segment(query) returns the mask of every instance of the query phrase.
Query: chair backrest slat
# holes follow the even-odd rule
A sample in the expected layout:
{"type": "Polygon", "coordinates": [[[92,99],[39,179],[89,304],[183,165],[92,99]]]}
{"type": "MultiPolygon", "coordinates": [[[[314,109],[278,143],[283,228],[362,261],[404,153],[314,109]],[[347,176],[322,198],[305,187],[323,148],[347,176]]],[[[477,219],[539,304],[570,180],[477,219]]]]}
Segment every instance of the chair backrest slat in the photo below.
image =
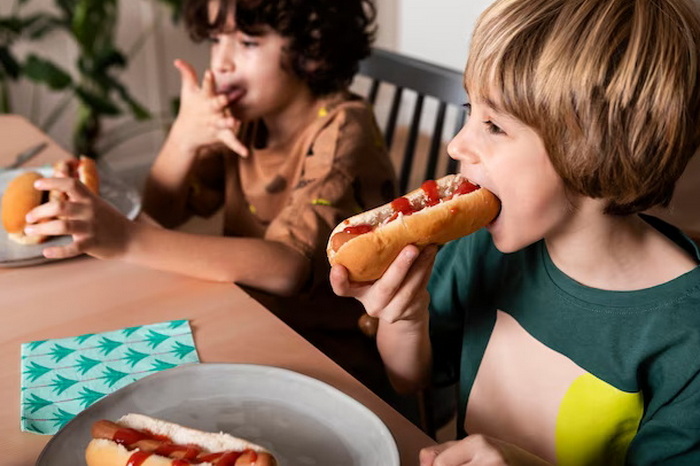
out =
{"type": "Polygon", "coordinates": [[[388,148],[392,147],[393,138],[395,130],[403,92],[403,87],[396,87],[393,95],[391,107],[389,115],[384,133],[385,138],[385,142],[388,148]]]}
{"type": "Polygon", "coordinates": [[[433,131],[431,138],[426,169],[424,176],[425,179],[434,179],[436,176],[436,171],[438,160],[439,152],[442,145],[442,137],[447,105],[445,102],[439,102],[438,110],[433,131]]]}
{"type": "Polygon", "coordinates": [[[379,89],[381,82],[379,79],[373,79],[371,85],[367,98],[367,99],[373,106],[376,102],[376,101],[379,89]]]}
{"type": "MultiPolygon", "coordinates": [[[[464,111],[461,107],[466,100],[461,72],[381,49],[374,48],[371,55],[360,63],[360,74],[371,78],[371,83],[366,97],[370,103],[376,106],[377,100],[381,98],[380,88],[393,87],[393,93],[386,123],[383,128],[384,138],[387,146],[390,150],[394,142],[398,123],[405,113],[402,109],[406,89],[417,95],[412,113],[408,112],[410,119],[406,142],[402,159],[397,163],[399,175],[399,189],[403,192],[416,187],[410,184],[422,176],[426,179],[433,179],[443,175],[437,173],[440,158],[448,156],[442,150],[443,144],[443,131],[447,116],[447,109],[452,107],[457,108],[455,134],[464,123],[464,111]],[[429,108],[424,102],[429,99],[438,101],[437,112],[432,134],[428,135],[429,145],[427,154],[416,155],[417,148],[425,146],[418,143],[421,133],[420,128],[421,114],[429,108]],[[412,175],[419,164],[424,164],[419,176],[412,175]]],[[[450,159],[446,164],[445,174],[457,172],[457,163],[450,159]]]]}
{"type": "Polygon", "coordinates": [[[418,94],[414,106],[407,140],[404,153],[399,180],[399,189],[401,193],[405,193],[407,190],[412,169],[415,152],[420,126],[424,97],[422,94],[418,94]]]}

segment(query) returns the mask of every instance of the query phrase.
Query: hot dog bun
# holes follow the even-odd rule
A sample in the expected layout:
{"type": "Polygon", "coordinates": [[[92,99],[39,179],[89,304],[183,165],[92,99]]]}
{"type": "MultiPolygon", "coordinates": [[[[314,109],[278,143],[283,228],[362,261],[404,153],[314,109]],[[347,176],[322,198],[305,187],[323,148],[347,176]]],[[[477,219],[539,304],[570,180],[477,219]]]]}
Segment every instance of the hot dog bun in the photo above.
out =
{"type": "Polygon", "coordinates": [[[239,465],[274,466],[276,461],[270,452],[258,445],[225,433],[215,433],[205,432],[139,414],[127,414],[114,423],[107,421],[99,421],[94,424],[92,433],[93,437],[86,449],[85,455],[87,466],[124,466],[140,459],[139,466],[172,466],[175,459],[181,459],[201,466],[225,464],[227,466],[239,465]],[[142,432],[149,438],[139,441],[137,445],[131,442],[142,432]],[[116,436],[121,444],[109,438],[115,438],[115,432],[126,427],[127,432],[121,431],[116,436]],[[216,458],[206,459],[220,452],[228,452],[216,458]],[[129,429],[138,431],[136,437],[128,432],[129,429]],[[169,457],[166,449],[171,451],[169,457]],[[237,458],[231,463],[231,458],[237,458]]]}
{"type": "Polygon", "coordinates": [[[20,244],[29,245],[41,243],[47,238],[42,235],[27,235],[23,232],[26,225],[25,217],[27,213],[42,203],[43,192],[34,188],[34,182],[42,177],[39,173],[33,172],[24,172],[12,180],[8,185],[2,197],[2,218],[3,226],[7,232],[10,239],[20,244]]]}
{"type": "MultiPolygon", "coordinates": [[[[53,166],[54,176],[61,177],[70,177],[78,179],[81,182],[94,194],[99,195],[99,174],[94,160],[85,156],[81,156],[77,159],[63,160],[56,162],[53,166]]],[[[62,192],[52,191],[50,195],[50,200],[58,200],[66,198],[62,192]]]]}
{"type": "MultiPolygon", "coordinates": [[[[47,200],[56,201],[65,199],[64,193],[57,191],[51,191],[47,198],[42,191],[37,190],[33,186],[34,182],[43,177],[37,172],[23,172],[13,179],[8,185],[3,194],[2,201],[2,217],[3,225],[11,240],[20,244],[27,245],[37,244],[46,240],[46,236],[40,235],[25,235],[24,230],[26,224],[25,217],[27,213],[47,200]]],[[[53,167],[53,176],[66,177],[74,177],[86,185],[94,194],[99,195],[99,174],[94,160],[87,157],[82,156],[78,159],[64,160],[55,163],[53,167]]]]}
{"type": "Polygon", "coordinates": [[[327,247],[327,254],[331,265],[339,264],[347,267],[351,281],[370,281],[380,278],[403,248],[409,244],[414,244],[420,248],[430,244],[442,244],[469,234],[485,226],[497,216],[500,208],[500,201],[489,190],[472,185],[473,190],[465,194],[456,194],[460,185],[469,182],[459,175],[449,175],[436,181],[440,199],[436,205],[427,206],[428,196],[424,188],[417,189],[404,196],[415,211],[409,215],[397,214],[395,208],[390,203],[348,218],[339,224],[332,232],[327,247]],[[372,230],[366,233],[354,235],[344,243],[343,230],[358,225],[372,225],[372,230]]]}

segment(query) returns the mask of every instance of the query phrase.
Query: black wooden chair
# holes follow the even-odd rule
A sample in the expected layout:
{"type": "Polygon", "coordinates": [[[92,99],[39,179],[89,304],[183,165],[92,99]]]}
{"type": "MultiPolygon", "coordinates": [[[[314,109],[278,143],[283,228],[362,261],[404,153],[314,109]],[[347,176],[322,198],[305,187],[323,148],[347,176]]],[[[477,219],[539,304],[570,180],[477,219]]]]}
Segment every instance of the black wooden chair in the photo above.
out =
{"type": "MultiPolygon", "coordinates": [[[[404,193],[419,186],[422,181],[457,172],[457,163],[448,157],[444,149],[445,143],[457,133],[464,123],[466,114],[463,105],[466,101],[462,73],[457,71],[381,49],[375,48],[371,56],[360,63],[360,75],[370,82],[366,87],[365,97],[373,105],[388,148],[392,153],[396,144],[403,143],[403,154],[394,159],[399,180],[399,193],[404,193]],[[408,117],[409,122],[404,142],[397,137],[401,117],[408,117]],[[387,96],[387,90],[390,102],[386,118],[382,119],[378,108],[381,100],[387,96]],[[428,140],[427,152],[421,154],[420,138],[428,140]],[[449,115],[453,121],[452,132],[444,130],[449,115]],[[431,124],[426,131],[422,123],[429,119],[431,124]]],[[[455,409],[457,396],[455,386],[441,388],[433,388],[422,393],[418,398],[422,429],[435,439],[437,430],[451,419],[455,409]]],[[[367,328],[377,329],[367,322],[371,317],[364,315],[360,325],[364,332],[373,335],[367,328]]]]}
{"type": "Polygon", "coordinates": [[[397,142],[396,136],[400,118],[406,116],[410,118],[402,156],[396,162],[400,194],[415,188],[424,180],[431,179],[457,171],[457,163],[448,157],[444,149],[444,144],[463,126],[465,115],[463,104],[467,101],[461,72],[381,49],[375,47],[370,57],[361,62],[360,75],[370,79],[370,84],[365,97],[377,110],[378,103],[385,95],[386,90],[391,93],[389,111],[385,121],[381,122],[381,115],[377,115],[388,148],[392,150],[397,142]],[[430,139],[427,153],[418,153],[420,136],[430,139]],[[445,131],[445,124],[449,113],[454,121],[453,132],[445,131]],[[432,118],[432,126],[426,131],[421,129],[427,118],[432,118]],[[431,101],[438,105],[433,109],[427,108],[431,101]],[[443,170],[439,170],[440,165],[444,165],[443,170]]]}

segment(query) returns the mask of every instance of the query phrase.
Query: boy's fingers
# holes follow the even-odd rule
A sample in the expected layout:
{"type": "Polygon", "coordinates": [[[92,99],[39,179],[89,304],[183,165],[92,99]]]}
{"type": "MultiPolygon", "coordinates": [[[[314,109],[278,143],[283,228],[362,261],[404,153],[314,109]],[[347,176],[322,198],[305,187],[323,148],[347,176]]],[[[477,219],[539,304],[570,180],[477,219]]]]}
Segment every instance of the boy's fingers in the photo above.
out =
{"type": "Polygon", "coordinates": [[[26,226],[24,230],[26,234],[35,235],[37,234],[49,236],[57,236],[64,235],[85,233],[87,229],[85,222],[68,219],[58,219],[36,224],[26,226]]]}
{"type": "Polygon", "coordinates": [[[202,90],[206,96],[211,97],[216,96],[216,85],[214,76],[210,69],[206,69],[204,73],[202,81],[202,90]]]}
{"type": "Polygon", "coordinates": [[[57,259],[62,259],[67,258],[74,257],[83,253],[84,251],[84,246],[80,243],[76,241],[65,246],[60,246],[48,247],[43,249],[42,253],[46,258],[57,259]]]}
{"type": "Polygon", "coordinates": [[[32,224],[45,219],[60,218],[69,217],[73,218],[80,217],[84,217],[86,209],[84,204],[64,201],[56,201],[43,204],[31,210],[25,217],[27,224],[32,224]]]}
{"type": "Polygon", "coordinates": [[[248,157],[248,148],[239,140],[238,140],[230,130],[223,130],[218,132],[218,139],[235,152],[242,157],[248,157]]]}
{"type": "Polygon", "coordinates": [[[340,265],[334,265],[331,269],[329,277],[330,277],[330,283],[335,294],[339,296],[350,296],[350,284],[347,269],[340,265]]]}
{"type": "Polygon", "coordinates": [[[198,81],[197,74],[194,68],[187,62],[183,60],[178,59],[174,61],[174,65],[180,73],[181,79],[181,84],[182,90],[190,90],[198,88],[198,81]]]}
{"type": "Polygon", "coordinates": [[[429,280],[433,263],[437,249],[435,246],[427,246],[419,255],[411,267],[402,285],[397,291],[387,309],[391,308],[391,310],[397,313],[387,312],[388,318],[400,319],[403,311],[411,307],[415,303],[422,303],[427,295],[427,284],[429,280]]]}
{"type": "Polygon", "coordinates": [[[436,458],[442,453],[457,443],[456,441],[451,441],[445,443],[421,449],[419,455],[420,466],[432,466],[436,458]]]}
{"type": "Polygon", "coordinates": [[[415,245],[407,245],[400,253],[381,278],[377,280],[371,290],[371,297],[372,309],[366,309],[369,314],[374,316],[381,310],[387,307],[403,284],[412,265],[420,252],[415,245]]]}

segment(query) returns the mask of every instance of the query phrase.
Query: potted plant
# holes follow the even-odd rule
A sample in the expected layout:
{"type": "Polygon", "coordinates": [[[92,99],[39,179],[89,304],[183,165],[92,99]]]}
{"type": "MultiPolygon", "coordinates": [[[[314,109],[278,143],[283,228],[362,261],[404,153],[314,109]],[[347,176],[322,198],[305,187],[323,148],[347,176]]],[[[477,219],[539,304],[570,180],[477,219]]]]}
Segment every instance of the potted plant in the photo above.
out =
{"type": "MultiPolygon", "coordinates": [[[[76,122],[73,133],[73,149],[75,153],[98,157],[98,143],[103,133],[103,119],[127,114],[137,121],[143,121],[152,118],[151,112],[135,99],[119,78],[119,72],[127,68],[129,57],[115,44],[115,30],[118,18],[119,0],[53,0],[55,10],[35,13],[25,13],[32,0],[15,0],[9,15],[0,16],[0,111],[4,113],[12,112],[12,105],[8,81],[26,79],[64,95],[42,126],[47,132],[73,101],[77,106],[76,122]],[[60,32],[68,36],[75,45],[78,53],[72,68],[73,76],[64,66],[51,59],[31,53],[22,61],[18,58],[14,48],[23,42],[39,40],[60,32]]],[[[176,22],[181,6],[181,0],[152,0],[168,5],[172,10],[172,18],[176,22]]]]}

